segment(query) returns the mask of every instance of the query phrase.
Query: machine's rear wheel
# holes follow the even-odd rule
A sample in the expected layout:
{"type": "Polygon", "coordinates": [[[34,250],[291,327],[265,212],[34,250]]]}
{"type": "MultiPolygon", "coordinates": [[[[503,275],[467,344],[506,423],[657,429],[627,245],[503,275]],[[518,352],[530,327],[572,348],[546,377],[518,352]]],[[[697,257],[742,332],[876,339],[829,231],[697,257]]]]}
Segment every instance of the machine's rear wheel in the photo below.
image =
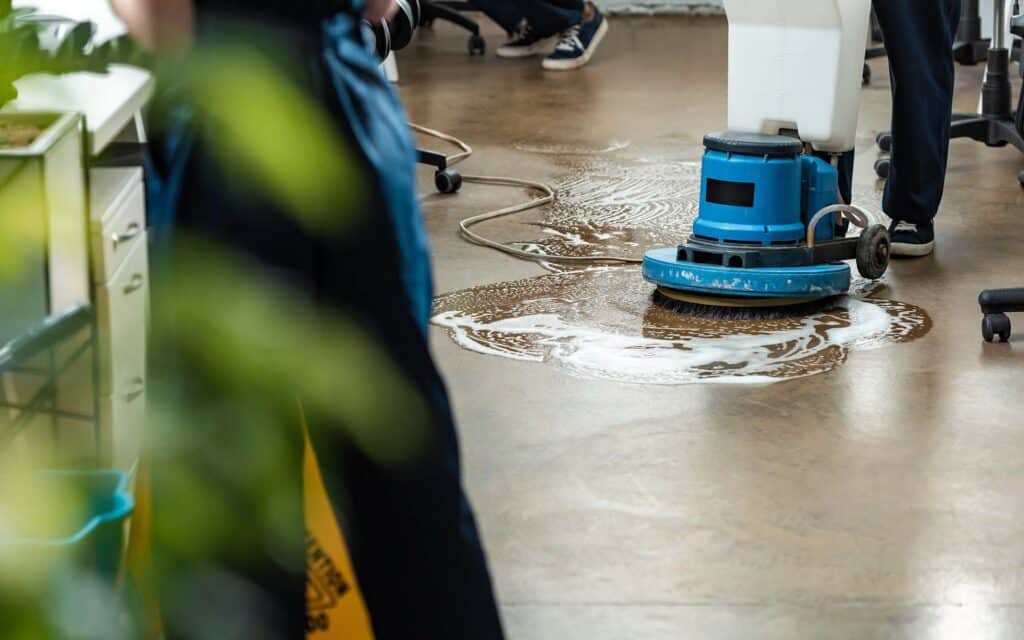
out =
{"type": "Polygon", "coordinates": [[[873,280],[879,279],[886,271],[889,263],[890,251],[890,242],[887,229],[882,225],[876,224],[870,226],[863,231],[857,242],[857,256],[856,260],[859,273],[866,278],[873,280]]]}

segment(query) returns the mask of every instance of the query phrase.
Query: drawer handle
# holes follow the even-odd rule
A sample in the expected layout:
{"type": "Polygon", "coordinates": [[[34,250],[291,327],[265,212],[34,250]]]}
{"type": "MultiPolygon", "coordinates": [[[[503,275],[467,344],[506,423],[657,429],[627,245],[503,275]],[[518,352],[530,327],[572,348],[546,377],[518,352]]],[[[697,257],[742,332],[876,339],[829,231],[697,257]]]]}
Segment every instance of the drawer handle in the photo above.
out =
{"type": "Polygon", "coordinates": [[[145,277],[140,273],[134,273],[128,283],[124,286],[123,291],[125,294],[129,294],[143,287],[145,283],[145,277]]]}
{"type": "Polygon", "coordinates": [[[123,233],[114,232],[111,236],[114,249],[117,249],[120,244],[127,242],[137,237],[141,232],[141,228],[138,223],[132,222],[123,233]]]}
{"type": "Polygon", "coordinates": [[[141,396],[144,392],[144,380],[140,377],[134,377],[130,382],[131,390],[125,393],[125,400],[130,402],[141,396]]]}

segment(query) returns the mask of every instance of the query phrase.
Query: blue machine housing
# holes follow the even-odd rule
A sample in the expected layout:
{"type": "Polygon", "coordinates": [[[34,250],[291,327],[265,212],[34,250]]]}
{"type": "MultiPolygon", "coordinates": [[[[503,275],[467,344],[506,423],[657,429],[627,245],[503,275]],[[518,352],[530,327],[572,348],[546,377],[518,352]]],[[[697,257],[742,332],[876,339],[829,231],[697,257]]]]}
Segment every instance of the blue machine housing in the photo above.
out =
{"type": "MultiPolygon", "coordinates": [[[[819,210],[839,202],[837,170],[827,162],[814,156],[802,155],[803,145],[799,140],[790,137],[734,132],[724,132],[706,135],[702,167],[702,181],[699,214],[694,224],[692,242],[684,247],[652,250],[645,255],[643,269],[645,279],[659,286],[678,290],[730,296],[772,298],[812,298],[838,295],[848,291],[851,277],[849,265],[840,261],[779,267],[745,266],[745,261],[729,255],[728,251],[751,251],[760,246],[765,254],[789,246],[797,250],[806,244],[808,223],[819,210]],[[708,250],[709,244],[731,248],[720,256],[708,250]]],[[[815,243],[835,240],[836,229],[831,220],[822,220],[815,230],[815,243]]]]}
{"type": "MultiPolygon", "coordinates": [[[[838,185],[838,174],[836,168],[818,157],[810,156],[801,156],[802,177],[801,182],[801,218],[805,228],[815,214],[822,209],[839,202],[838,185]]],[[[835,239],[835,225],[824,222],[816,226],[815,233],[815,242],[823,242],[835,239]]]]}
{"type": "Polygon", "coordinates": [[[742,269],[709,264],[693,263],[678,261],[675,248],[653,249],[646,253],[643,262],[643,276],[645,280],[660,287],[706,294],[753,298],[821,298],[844,294],[849,289],[851,278],[850,267],[844,263],[830,263],[798,267],[752,268],[742,269]]]}
{"type": "MultiPolygon", "coordinates": [[[[693,226],[693,236],[718,242],[753,243],[766,245],[798,243],[805,240],[808,219],[821,209],[838,202],[837,173],[834,167],[817,157],[796,154],[782,157],[757,156],[707,149],[702,160],[702,182],[699,215],[693,226]]],[[[816,230],[816,241],[833,240],[832,225],[822,224],[816,230]]]]}

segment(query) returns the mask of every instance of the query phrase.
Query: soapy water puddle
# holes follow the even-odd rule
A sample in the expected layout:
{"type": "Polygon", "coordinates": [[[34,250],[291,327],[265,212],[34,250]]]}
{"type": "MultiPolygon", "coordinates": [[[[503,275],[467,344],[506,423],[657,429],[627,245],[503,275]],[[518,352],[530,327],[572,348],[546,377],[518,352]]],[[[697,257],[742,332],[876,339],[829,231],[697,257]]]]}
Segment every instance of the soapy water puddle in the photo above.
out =
{"type": "MultiPolygon", "coordinates": [[[[916,339],[928,333],[932,323],[922,308],[874,296],[882,285],[859,280],[832,310],[795,318],[711,319],[666,310],[652,301],[653,286],[643,280],[637,267],[569,267],[550,262],[540,262],[552,275],[477,287],[445,294],[435,299],[433,323],[445,329],[454,342],[471,351],[525,361],[553,363],[580,377],[633,383],[671,385],[712,382],[769,383],[827,372],[844,362],[852,349],[872,349],[916,339]]],[[[688,160],[606,158],[598,155],[609,151],[575,151],[588,157],[567,159],[567,173],[555,186],[557,200],[544,210],[540,220],[526,223],[537,235],[509,243],[538,255],[640,258],[648,248],[674,246],[688,238],[699,207],[700,163],[688,160]]],[[[858,186],[853,200],[867,209],[873,222],[886,222],[880,211],[880,191],[858,186]]],[[[559,149],[556,153],[572,155],[572,151],[559,149]]]]}
{"type": "Polygon", "coordinates": [[[652,300],[653,287],[643,280],[637,267],[617,267],[558,273],[511,282],[486,285],[445,294],[435,299],[433,323],[444,328],[455,343],[473,352],[525,361],[554,364],[580,377],[630,383],[672,385],[699,383],[770,383],[828,372],[844,362],[851,351],[873,349],[917,339],[929,332],[932,323],[922,308],[872,296],[878,285],[857,280],[850,295],[840,299],[836,308],[808,316],[776,319],[713,319],[684,314],[661,307],[652,300]]]}
{"type": "MultiPolygon", "coordinates": [[[[536,231],[534,237],[524,240],[514,240],[509,243],[539,256],[552,255],[587,257],[641,258],[646,248],[676,245],[688,236],[698,209],[700,186],[700,164],[692,161],[634,161],[589,158],[571,166],[568,174],[555,184],[556,201],[544,211],[542,219],[527,224],[536,231]]],[[[561,270],[557,265],[549,263],[545,267],[555,271],[561,270]]]]}

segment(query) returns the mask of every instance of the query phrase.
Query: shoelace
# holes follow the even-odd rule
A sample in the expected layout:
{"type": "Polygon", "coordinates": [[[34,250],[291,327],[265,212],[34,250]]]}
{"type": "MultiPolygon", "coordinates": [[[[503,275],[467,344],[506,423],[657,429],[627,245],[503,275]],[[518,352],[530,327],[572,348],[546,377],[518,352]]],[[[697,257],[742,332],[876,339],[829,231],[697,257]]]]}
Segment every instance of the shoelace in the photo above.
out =
{"type": "Polygon", "coordinates": [[[565,51],[569,52],[577,50],[584,51],[584,47],[580,38],[581,25],[577,24],[564,31],[561,39],[556,48],[557,51],[565,51]]]}

